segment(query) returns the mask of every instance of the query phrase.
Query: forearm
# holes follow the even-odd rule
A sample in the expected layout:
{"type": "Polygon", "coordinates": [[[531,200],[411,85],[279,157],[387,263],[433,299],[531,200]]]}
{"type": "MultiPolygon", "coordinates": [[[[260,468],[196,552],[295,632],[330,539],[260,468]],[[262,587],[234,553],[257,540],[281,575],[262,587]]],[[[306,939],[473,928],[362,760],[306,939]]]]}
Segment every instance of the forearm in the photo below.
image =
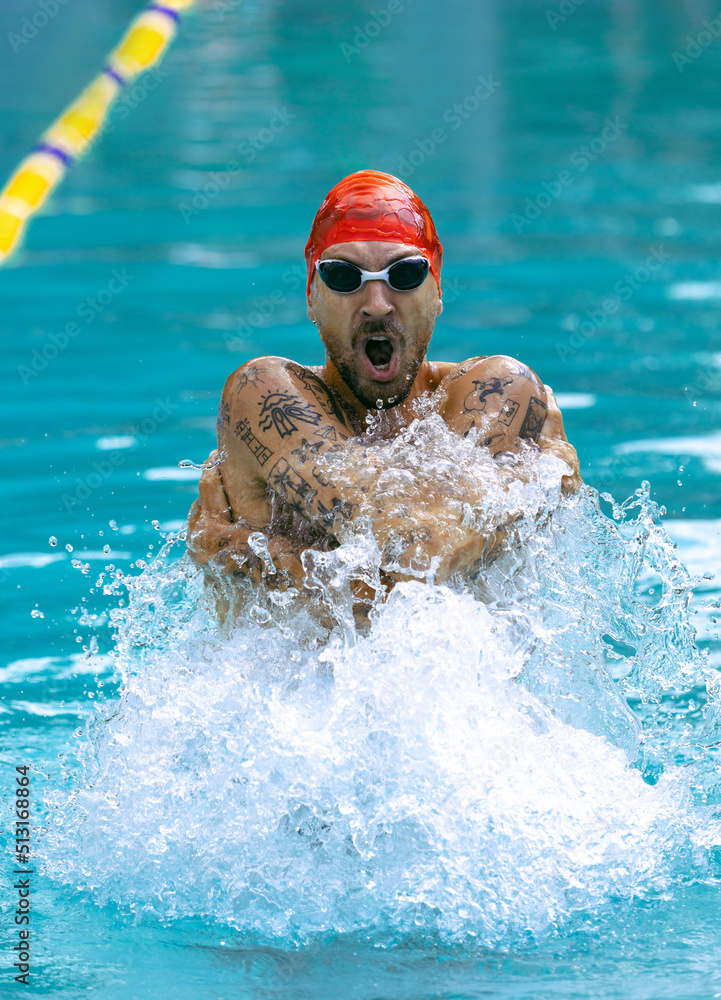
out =
{"type": "Polygon", "coordinates": [[[305,547],[282,535],[266,535],[242,524],[237,523],[228,525],[221,535],[214,536],[213,545],[209,548],[204,537],[202,544],[196,544],[195,536],[189,534],[188,549],[195,564],[209,571],[220,571],[223,575],[237,579],[250,579],[254,582],[274,575],[281,570],[296,576],[303,571],[299,559],[305,547]]]}

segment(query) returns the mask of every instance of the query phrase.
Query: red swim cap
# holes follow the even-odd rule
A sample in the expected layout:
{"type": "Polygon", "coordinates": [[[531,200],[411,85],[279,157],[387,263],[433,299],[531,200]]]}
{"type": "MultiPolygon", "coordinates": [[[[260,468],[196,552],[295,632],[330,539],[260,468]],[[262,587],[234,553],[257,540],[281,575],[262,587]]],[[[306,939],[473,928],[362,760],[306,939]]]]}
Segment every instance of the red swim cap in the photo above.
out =
{"type": "Polygon", "coordinates": [[[326,248],[338,243],[358,241],[379,241],[403,244],[418,247],[426,254],[440,294],[440,276],[442,257],[442,247],[429,211],[421,200],[404,182],[389,174],[372,170],[364,170],[350,174],[338,183],[327,195],[316,214],[305,251],[308,279],[306,292],[310,292],[316,262],[326,248]]]}

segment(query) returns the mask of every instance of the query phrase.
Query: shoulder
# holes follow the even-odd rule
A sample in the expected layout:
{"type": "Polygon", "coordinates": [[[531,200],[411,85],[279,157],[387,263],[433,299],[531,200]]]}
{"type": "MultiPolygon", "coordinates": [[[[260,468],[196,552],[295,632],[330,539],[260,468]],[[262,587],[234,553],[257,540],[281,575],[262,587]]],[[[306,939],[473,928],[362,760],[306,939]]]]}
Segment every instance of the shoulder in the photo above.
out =
{"type": "Polygon", "coordinates": [[[265,385],[274,384],[287,378],[286,366],[294,364],[287,359],[274,356],[263,356],[247,361],[232,373],[226,381],[223,392],[223,398],[226,402],[230,402],[232,397],[236,397],[249,387],[259,388],[265,385]]]}
{"type": "Polygon", "coordinates": [[[453,366],[443,380],[448,384],[462,379],[466,377],[470,379],[503,378],[511,379],[515,382],[528,382],[540,393],[544,392],[543,383],[535,372],[522,362],[512,356],[498,355],[474,357],[453,366]]]}
{"type": "Polygon", "coordinates": [[[330,418],[343,440],[360,432],[362,428],[356,427],[354,415],[348,404],[329,387],[313,369],[286,358],[274,356],[265,356],[250,360],[238,368],[226,381],[221,402],[219,419],[227,424],[245,420],[267,424],[270,413],[276,423],[284,413],[287,424],[297,422],[317,424],[330,418]]]}

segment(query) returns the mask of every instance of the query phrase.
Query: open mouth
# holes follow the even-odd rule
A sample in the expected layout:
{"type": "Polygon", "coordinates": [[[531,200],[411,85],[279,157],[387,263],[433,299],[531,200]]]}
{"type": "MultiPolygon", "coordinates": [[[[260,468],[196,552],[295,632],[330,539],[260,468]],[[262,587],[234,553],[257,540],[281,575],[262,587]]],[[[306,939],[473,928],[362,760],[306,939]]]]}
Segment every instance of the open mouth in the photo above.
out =
{"type": "Polygon", "coordinates": [[[395,376],[397,368],[397,359],[393,342],[388,338],[382,335],[375,335],[368,338],[365,344],[365,354],[368,360],[371,373],[376,380],[387,381],[395,376]]]}

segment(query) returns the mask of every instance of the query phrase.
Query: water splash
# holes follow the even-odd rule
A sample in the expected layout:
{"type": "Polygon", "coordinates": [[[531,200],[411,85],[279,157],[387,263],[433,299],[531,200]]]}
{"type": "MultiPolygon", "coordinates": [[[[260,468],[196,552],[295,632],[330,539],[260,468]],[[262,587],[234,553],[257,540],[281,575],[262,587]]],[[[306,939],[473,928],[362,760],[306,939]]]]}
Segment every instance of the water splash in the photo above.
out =
{"type": "MultiPolygon", "coordinates": [[[[496,525],[510,509],[515,517],[504,553],[472,579],[456,577],[442,586],[410,579],[359,619],[351,584],[356,579],[380,590],[379,573],[399,554],[380,551],[362,515],[338,549],[304,555],[312,597],[271,587],[249,593],[236,623],[219,623],[210,592],[173,535],[145,572],[109,585],[129,591],[128,605],[113,610],[122,693],[90,726],[73,790],[53,795],[43,857],[52,876],[141,913],[168,919],[198,915],[277,941],[303,941],[316,934],[372,931],[382,940],[417,933],[494,947],[545,934],[616,897],[630,898],[668,889],[676,880],[707,877],[711,849],[721,842],[718,808],[719,679],[696,648],[687,605],[694,583],[676,556],[645,486],[607,516],[595,491],[560,499],[561,463],[530,452],[505,469],[431,417],[416,422],[391,442],[365,439],[346,466],[332,456],[335,477],[365,475],[382,463],[388,473],[372,502],[410,504],[425,491],[446,490],[448,524],[496,525]]],[[[252,543],[269,571],[270,555],[260,535],[252,543]]]]}

